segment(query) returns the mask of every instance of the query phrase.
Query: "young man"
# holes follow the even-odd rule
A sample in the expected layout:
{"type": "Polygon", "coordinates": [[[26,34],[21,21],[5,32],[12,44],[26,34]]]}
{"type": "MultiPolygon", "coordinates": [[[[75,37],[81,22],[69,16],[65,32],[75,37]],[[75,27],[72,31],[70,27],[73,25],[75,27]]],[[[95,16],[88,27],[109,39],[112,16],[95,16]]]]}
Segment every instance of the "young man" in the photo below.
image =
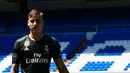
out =
{"type": "Polygon", "coordinates": [[[37,9],[34,9],[30,11],[28,15],[28,24],[30,31],[30,33],[29,34],[22,37],[16,40],[16,41],[13,48],[12,57],[12,64],[11,73],[18,73],[18,69],[20,65],[21,66],[22,72],[23,73],[47,73],[51,72],[49,70],[51,58],[53,58],[55,62],[60,73],[69,73],[69,72],[63,62],[60,54],[60,47],[61,47],[57,40],[48,36],[44,34],[43,34],[42,30],[42,26],[44,25],[43,17],[43,13],[37,9]]]}

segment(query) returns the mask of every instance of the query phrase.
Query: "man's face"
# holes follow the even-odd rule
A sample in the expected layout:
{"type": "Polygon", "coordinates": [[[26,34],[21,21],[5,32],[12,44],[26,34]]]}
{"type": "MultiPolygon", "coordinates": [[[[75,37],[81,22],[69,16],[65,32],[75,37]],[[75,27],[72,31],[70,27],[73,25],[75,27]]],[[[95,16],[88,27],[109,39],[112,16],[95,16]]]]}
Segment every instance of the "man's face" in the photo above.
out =
{"type": "Polygon", "coordinates": [[[31,31],[34,32],[38,32],[42,31],[43,20],[41,16],[36,16],[34,17],[28,17],[28,25],[31,31]]]}

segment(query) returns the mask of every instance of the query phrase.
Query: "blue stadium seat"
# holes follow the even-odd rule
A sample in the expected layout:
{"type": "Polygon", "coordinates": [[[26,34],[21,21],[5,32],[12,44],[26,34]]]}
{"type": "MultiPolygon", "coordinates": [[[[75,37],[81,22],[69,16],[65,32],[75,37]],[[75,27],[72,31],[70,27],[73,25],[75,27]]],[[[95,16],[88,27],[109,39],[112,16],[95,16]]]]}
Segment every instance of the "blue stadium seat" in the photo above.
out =
{"type": "Polygon", "coordinates": [[[23,37],[23,34],[17,35],[13,34],[15,35],[11,34],[13,35],[8,35],[4,34],[6,35],[0,35],[0,40],[3,42],[0,42],[1,46],[0,56],[1,54],[2,56],[5,55],[3,56],[10,54],[12,52],[12,48],[14,43],[16,40],[17,39],[21,37],[22,35],[23,37]],[[7,42],[8,42],[8,43],[7,44],[7,42]],[[8,45],[8,46],[7,47],[7,45],[8,45]]]}
{"type": "Polygon", "coordinates": [[[7,56],[0,55],[0,62],[7,56]]]}
{"type": "Polygon", "coordinates": [[[130,68],[130,63],[123,69],[126,71],[130,68]]]}
{"type": "Polygon", "coordinates": [[[22,33],[26,34],[29,33],[29,28],[27,24],[25,23],[27,22],[23,23],[25,22],[21,23],[18,23],[11,26],[8,30],[9,30],[8,33],[15,34],[22,33]]]}
{"type": "Polygon", "coordinates": [[[0,32],[4,32],[6,28],[7,24],[7,22],[5,21],[0,21],[0,32]]]}
{"type": "Polygon", "coordinates": [[[110,67],[114,62],[113,61],[109,62],[110,61],[106,61],[98,62],[100,61],[96,62],[92,61],[94,62],[89,62],[85,65],[84,66],[80,71],[107,71],[109,69],[107,68],[111,68],[110,67]]]}
{"type": "MultiPolygon", "coordinates": [[[[4,72],[10,72],[11,68],[11,66],[10,66],[3,71],[4,72]]],[[[21,72],[21,68],[19,67],[18,71],[19,70],[18,72],[21,72]]]]}
{"type": "Polygon", "coordinates": [[[125,50],[126,49],[122,46],[109,46],[111,47],[107,46],[103,49],[99,49],[95,54],[95,56],[113,56],[111,55],[115,56],[113,55],[117,56],[115,55],[121,55],[125,50]]]}
{"type": "Polygon", "coordinates": [[[77,59],[80,54],[81,53],[77,54],[76,54],[66,66],[68,66],[66,67],[70,66],[71,63],[72,65],[73,61],[75,61],[77,59]]]}

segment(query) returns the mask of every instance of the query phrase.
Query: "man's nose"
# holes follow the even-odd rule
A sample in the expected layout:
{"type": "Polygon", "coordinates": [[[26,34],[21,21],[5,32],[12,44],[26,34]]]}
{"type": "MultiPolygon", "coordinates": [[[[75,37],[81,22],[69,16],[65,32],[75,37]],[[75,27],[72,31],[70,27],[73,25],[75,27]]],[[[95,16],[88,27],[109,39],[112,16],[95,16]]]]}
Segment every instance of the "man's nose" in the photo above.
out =
{"type": "Polygon", "coordinates": [[[35,20],[33,24],[34,25],[36,25],[37,24],[35,20]]]}

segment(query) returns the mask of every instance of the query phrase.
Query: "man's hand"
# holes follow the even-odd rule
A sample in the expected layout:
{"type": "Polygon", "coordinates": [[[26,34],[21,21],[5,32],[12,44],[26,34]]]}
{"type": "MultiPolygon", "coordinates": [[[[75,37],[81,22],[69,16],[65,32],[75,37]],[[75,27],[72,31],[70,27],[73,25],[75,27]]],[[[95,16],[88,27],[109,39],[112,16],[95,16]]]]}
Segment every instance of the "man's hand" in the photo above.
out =
{"type": "Polygon", "coordinates": [[[69,72],[61,58],[59,59],[54,59],[55,62],[60,73],[69,73],[69,72]]]}
{"type": "Polygon", "coordinates": [[[19,65],[17,64],[12,64],[12,67],[10,73],[18,73],[18,71],[19,65]]]}

